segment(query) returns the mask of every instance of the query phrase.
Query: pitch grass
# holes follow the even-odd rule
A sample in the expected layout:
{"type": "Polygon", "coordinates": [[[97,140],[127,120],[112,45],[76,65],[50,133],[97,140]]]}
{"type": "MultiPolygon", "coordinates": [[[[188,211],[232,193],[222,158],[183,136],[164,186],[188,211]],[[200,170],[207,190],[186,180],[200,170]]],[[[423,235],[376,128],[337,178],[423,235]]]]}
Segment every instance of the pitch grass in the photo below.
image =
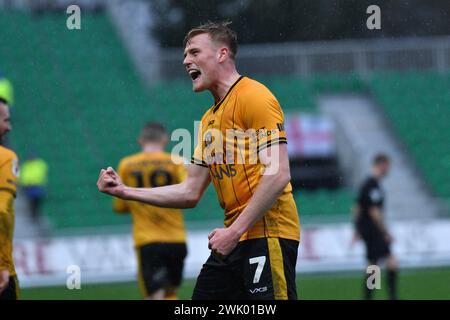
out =
{"type": "MultiPolygon", "coordinates": [[[[362,279],[363,273],[334,273],[332,274],[316,274],[312,275],[298,274],[297,279],[297,284],[299,299],[340,300],[349,300],[361,299],[363,283],[362,279]]],[[[81,290],[69,290],[62,286],[54,287],[26,288],[22,290],[21,299],[61,300],[74,299],[86,300],[97,299],[102,300],[127,299],[141,299],[137,284],[133,282],[125,283],[91,284],[82,285],[81,290]]],[[[450,268],[433,268],[431,269],[414,269],[402,271],[399,276],[399,298],[403,300],[410,299],[450,299],[450,268]]],[[[190,299],[195,281],[194,279],[188,279],[183,282],[179,292],[179,299],[190,299]]],[[[381,290],[377,290],[374,295],[375,299],[387,299],[385,282],[383,280],[381,290]]]]}

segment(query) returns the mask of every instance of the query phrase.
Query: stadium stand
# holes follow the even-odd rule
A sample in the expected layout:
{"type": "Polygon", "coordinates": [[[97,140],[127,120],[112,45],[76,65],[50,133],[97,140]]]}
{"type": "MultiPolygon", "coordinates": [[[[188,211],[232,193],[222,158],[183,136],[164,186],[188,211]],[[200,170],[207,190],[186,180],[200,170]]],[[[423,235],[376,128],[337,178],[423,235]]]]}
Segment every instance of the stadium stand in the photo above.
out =
{"type": "Polygon", "coordinates": [[[450,138],[448,131],[450,120],[448,109],[450,102],[450,76],[430,72],[426,73],[409,72],[400,74],[396,73],[379,74],[374,76],[371,82],[371,90],[381,105],[385,114],[413,157],[428,183],[433,189],[435,194],[450,203],[450,156],[449,152],[450,138]]]}
{"type": "MultiPolygon", "coordinates": [[[[135,73],[123,48],[106,16],[84,14],[82,31],[71,31],[66,28],[64,17],[45,15],[30,19],[29,14],[21,12],[0,13],[0,25],[6,46],[2,46],[0,57],[2,69],[9,74],[16,87],[17,101],[13,111],[13,123],[16,129],[11,136],[12,146],[22,158],[35,149],[48,162],[50,170],[48,196],[43,210],[54,230],[82,227],[113,226],[129,223],[129,219],[112,215],[110,199],[98,193],[95,183],[100,168],[106,165],[115,166],[121,157],[139,150],[135,142],[141,126],[147,121],[157,119],[172,129],[183,127],[193,131],[192,119],[200,114],[209,101],[206,95],[192,95],[189,85],[174,84],[156,87],[149,91],[145,89],[135,73]]],[[[221,210],[217,207],[212,189],[208,191],[200,207],[187,215],[188,219],[201,219],[221,218],[221,210]]]]}
{"type": "MultiPolygon", "coordinates": [[[[22,158],[35,149],[48,161],[50,170],[48,199],[43,210],[55,231],[68,228],[109,226],[128,224],[130,219],[115,216],[110,209],[110,199],[98,193],[95,184],[99,169],[106,165],[115,166],[120,158],[138,150],[135,140],[141,126],[148,120],[157,120],[166,124],[169,130],[185,128],[193,133],[193,119],[198,120],[211,101],[207,93],[193,95],[189,81],[173,81],[156,85],[149,90],[144,87],[134,70],[107,16],[84,14],[82,31],[67,30],[64,18],[48,15],[30,18],[28,13],[10,12],[8,14],[0,13],[0,26],[6,45],[0,48],[0,68],[9,75],[16,88],[16,104],[13,110],[13,123],[17,129],[11,135],[11,144],[22,158]]],[[[450,195],[450,157],[446,154],[450,140],[444,133],[450,120],[437,111],[441,108],[447,108],[450,102],[449,77],[432,74],[379,74],[367,83],[381,104],[437,194],[448,199],[450,195]],[[437,129],[429,132],[430,124],[437,129]],[[427,108],[432,104],[439,108],[427,108]]],[[[367,90],[368,86],[356,75],[314,77],[305,82],[293,77],[257,77],[272,89],[286,111],[317,112],[313,95],[326,91],[338,92],[367,90]]],[[[351,193],[344,188],[338,191],[296,192],[295,197],[302,216],[330,216],[348,213],[352,200],[351,193]]],[[[186,211],[187,221],[201,221],[222,218],[222,212],[217,203],[214,192],[211,187],[198,208],[186,211]]]]}
{"type": "MultiPolygon", "coordinates": [[[[82,30],[72,31],[66,29],[64,18],[48,15],[44,15],[31,19],[27,13],[19,12],[0,14],[0,27],[8,44],[0,50],[1,68],[9,74],[17,89],[17,101],[13,113],[15,130],[11,136],[12,145],[21,157],[25,157],[28,152],[36,150],[48,161],[50,169],[48,198],[43,211],[56,231],[71,228],[121,225],[129,223],[129,219],[113,215],[109,209],[110,199],[97,193],[95,182],[100,167],[107,165],[114,166],[121,157],[138,150],[135,141],[140,128],[145,121],[157,119],[167,125],[169,129],[186,128],[193,133],[192,119],[198,119],[210,101],[208,94],[193,95],[188,81],[177,81],[159,84],[147,91],[138,78],[122,46],[106,16],[84,14],[82,30]]],[[[315,107],[309,89],[295,79],[272,78],[267,82],[287,108],[299,108],[312,112],[315,107]]],[[[197,209],[187,211],[186,218],[192,221],[223,218],[214,193],[211,187],[197,209]]],[[[305,201],[313,212],[315,201],[305,201]]],[[[312,199],[322,202],[321,197],[313,195],[312,199]]],[[[321,211],[328,211],[321,206],[321,211]]]]}

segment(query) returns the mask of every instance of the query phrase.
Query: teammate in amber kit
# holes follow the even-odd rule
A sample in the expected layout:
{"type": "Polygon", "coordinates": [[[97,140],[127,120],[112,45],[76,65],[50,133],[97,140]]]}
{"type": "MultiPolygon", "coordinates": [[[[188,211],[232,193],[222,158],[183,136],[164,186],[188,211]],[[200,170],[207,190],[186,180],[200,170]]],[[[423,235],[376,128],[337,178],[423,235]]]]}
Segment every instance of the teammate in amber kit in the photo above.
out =
{"type": "MultiPolygon", "coordinates": [[[[19,298],[19,287],[17,277],[14,266],[13,255],[14,212],[14,199],[16,195],[17,180],[19,172],[18,163],[18,158],[14,152],[0,145],[0,300],[15,300],[19,298]]],[[[0,98],[0,141],[11,129],[9,111],[6,100],[0,98]]]]}
{"type": "Polygon", "coordinates": [[[297,210],[291,191],[290,174],[284,127],[284,115],[278,102],[269,89],[260,83],[238,73],[235,64],[237,41],[235,33],[224,23],[208,23],[190,30],[185,39],[184,65],[192,80],[194,92],[209,90],[214,98],[214,104],[202,117],[199,140],[191,164],[188,169],[188,177],[183,183],[152,189],[126,187],[112,168],[101,170],[97,185],[100,191],[125,199],[138,201],[160,206],[184,208],[195,207],[207,186],[212,182],[225,215],[224,228],[217,228],[209,234],[209,248],[213,251],[201,270],[194,291],[192,299],[296,299],[295,268],[300,237],[300,228],[297,210]],[[241,144],[230,132],[238,135],[248,133],[248,137],[244,139],[244,148],[228,148],[241,144]]]}
{"type": "MultiPolygon", "coordinates": [[[[113,203],[114,211],[122,213],[131,212],[133,223],[133,233],[134,243],[138,260],[138,275],[140,288],[145,298],[154,300],[169,299],[177,299],[176,291],[181,283],[184,261],[187,254],[185,229],[182,211],[180,209],[162,208],[138,202],[114,198],[113,203]]],[[[168,137],[164,127],[157,123],[149,123],[143,128],[138,141],[143,151],[121,159],[117,172],[126,186],[141,188],[152,188],[181,183],[185,179],[186,173],[185,165],[181,163],[176,164],[172,161],[170,153],[163,152],[168,142],[168,137]]]]}

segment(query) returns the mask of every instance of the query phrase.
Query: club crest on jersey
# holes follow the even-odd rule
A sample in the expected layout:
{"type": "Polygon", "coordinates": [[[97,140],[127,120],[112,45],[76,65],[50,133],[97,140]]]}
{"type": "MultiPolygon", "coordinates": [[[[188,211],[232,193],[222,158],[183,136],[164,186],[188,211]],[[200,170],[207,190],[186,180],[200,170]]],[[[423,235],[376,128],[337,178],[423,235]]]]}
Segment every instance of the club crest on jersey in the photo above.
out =
{"type": "Polygon", "coordinates": [[[211,145],[212,141],[212,134],[211,132],[207,132],[205,135],[205,147],[209,147],[207,146],[211,145]]]}

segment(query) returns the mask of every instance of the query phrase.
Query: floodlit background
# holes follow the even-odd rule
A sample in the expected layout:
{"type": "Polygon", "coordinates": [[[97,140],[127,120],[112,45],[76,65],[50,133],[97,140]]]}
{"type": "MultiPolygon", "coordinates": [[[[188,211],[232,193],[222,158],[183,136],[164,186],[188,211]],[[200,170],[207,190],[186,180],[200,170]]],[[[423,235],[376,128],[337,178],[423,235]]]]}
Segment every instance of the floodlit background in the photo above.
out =
{"type": "MultiPolygon", "coordinates": [[[[194,94],[182,64],[182,39],[190,28],[208,20],[232,20],[240,43],[237,58],[239,71],[266,84],[278,98],[285,112],[294,191],[302,226],[302,237],[297,265],[299,299],[361,299],[365,263],[362,243],[351,244],[352,230],[350,210],[356,189],[368,172],[373,154],[387,152],[393,160],[391,175],[382,183],[387,193],[386,218],[395,239],[393,251],[400,261],[399,299],[450,299],[450,291],[450,10],[449,1],[388,1],[222,0],[172,1],[168,0],[54,1],[2,0],[0,4],[0,86],[8,81],[13,89],[13,129],[6,144],[17,152],[22,162],[34,154],[45,160],[48,166],[47,195],[39,221],[33,220],[22,189],[16,200],[15,260],[24,299],[139,299],[129,217],[113,214],[111,207],[111,198],[97,192],[96,183],[99,170],[107,165],[115,166],[122,157],[139,150],[135,138],[146,121],[161,121],[172,131],[182,127],[194,133],[194,123],[213,102],[208,93],[194,94]],[[65,285],[72,264],[81,267],[82,290],[68,290],[65,285]],[[365,10],[374,3],[380,7],[381,29],[369,29],[366,21],[373,15],[365,10]],[[81,29],[69,29],[72,11],[65,12],[70,3],[81,7],[81,29]]],[[[189,253],[180,298],[190,299],[195,278],[208,254],[206,234],[213,228],[222,225],[223,214],[211,186],[197,208],[184,211],[189,237],[189,253]]],[[[384,281],[375,298],[385,299],[384,281]]]]}

